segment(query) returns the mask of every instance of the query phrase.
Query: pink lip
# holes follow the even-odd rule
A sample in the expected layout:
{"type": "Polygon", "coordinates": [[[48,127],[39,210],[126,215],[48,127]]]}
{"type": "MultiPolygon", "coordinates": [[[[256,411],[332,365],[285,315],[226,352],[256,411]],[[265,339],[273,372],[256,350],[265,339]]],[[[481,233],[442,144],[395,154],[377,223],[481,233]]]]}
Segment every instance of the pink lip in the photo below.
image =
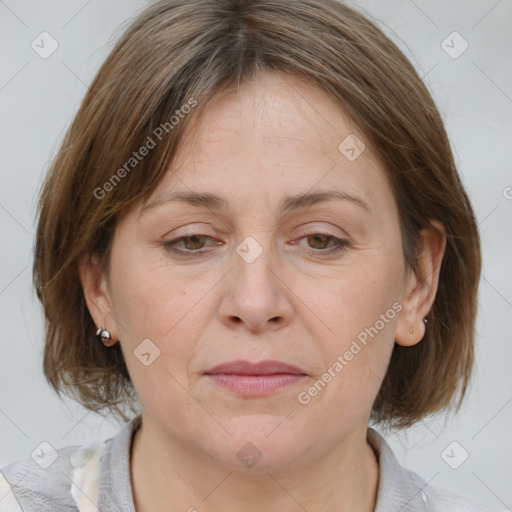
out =
{"type": "Polygon", "coordinates": [[[209,374],[226,374],[249,375],[265,375],[282,374],[305,375],[305,372],[298,367],[274,360],[267,360],[256,363],[244,360],[234,360],[229,362],[220,364],[204,373],[209,374]]]}
{"type": "Polygon", "coordinates": [[[267,395],[281,388],[297,383],[303,379],[306,375],[290,374],[258,375],[213,374],[207,374],[210,379],[216,384],[230,391],[243,396],[258,396],[267,395]]]}
{"type": "Polygon", "coordinates": [[[218,365],[205,373],[209,377],[218,385],[235,393],[246,396],[257,396],[266,395],[276,390],[296,383],[303,379],[306,375],[301,369],[295,366],[277,361],[268,360],[257,363],[253,363],[243,360],[237,360],[218,365]]]}

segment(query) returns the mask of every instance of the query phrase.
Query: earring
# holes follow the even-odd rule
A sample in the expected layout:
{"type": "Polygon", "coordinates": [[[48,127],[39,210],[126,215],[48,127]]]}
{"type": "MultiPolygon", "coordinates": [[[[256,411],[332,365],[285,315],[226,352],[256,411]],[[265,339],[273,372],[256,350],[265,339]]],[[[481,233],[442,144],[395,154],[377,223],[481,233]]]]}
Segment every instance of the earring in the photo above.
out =
{"type": "Polygon", "coordinates": [[[411,333],[412,335],[413,331],[413,327],[410,326],[409,329],[409,333],[411,333]]]}
{"type": "Polygon", "coordinates": [[[96,336],[101,336],[101,340],[105,346],[109,347],[115,344],[116,343],[112,338],[110,332],[102,327],[96,331],[96,336]]]}
{"type": "Polygon", "coordinates": [[[426,325],[428,323],[428,319],[426,318],[423,319],[423,320],[426,325]]]}

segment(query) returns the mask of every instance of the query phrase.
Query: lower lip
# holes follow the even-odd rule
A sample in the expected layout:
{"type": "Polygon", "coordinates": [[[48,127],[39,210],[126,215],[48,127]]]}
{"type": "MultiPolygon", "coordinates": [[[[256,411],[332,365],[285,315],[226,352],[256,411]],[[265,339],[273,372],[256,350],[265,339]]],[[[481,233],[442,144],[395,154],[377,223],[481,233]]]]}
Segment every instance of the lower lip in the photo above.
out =
{"type": "Polygon", "coordinates": [[[277,390],[297,383],[303,380],[306,375],[300,374],[283,374],[261,375],[220,374],[207,374],[219,386],[243,396],[260,396],[269,394],[277,390]]]}

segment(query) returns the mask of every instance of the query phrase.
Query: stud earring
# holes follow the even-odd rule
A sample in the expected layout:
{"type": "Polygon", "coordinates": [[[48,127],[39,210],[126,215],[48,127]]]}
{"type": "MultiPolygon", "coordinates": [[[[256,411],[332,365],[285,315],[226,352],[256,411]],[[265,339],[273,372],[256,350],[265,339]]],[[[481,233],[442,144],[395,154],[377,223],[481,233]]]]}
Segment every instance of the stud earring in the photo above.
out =
{"type": "Polygon", "coordinates": [[[96,331],[96,335],[101,337],[101,340],[104,345],[108,347],[112,346],[116,343],[112,338],[111,333],[107,330],[105,328],[101,327],[96,331]]]}
{"type": "Polygon", "coordinates": [[[413,327],[410,326],[409,329],[409,333],[411,333],[412,334],[414,330],[413,331],[413,327]]]}

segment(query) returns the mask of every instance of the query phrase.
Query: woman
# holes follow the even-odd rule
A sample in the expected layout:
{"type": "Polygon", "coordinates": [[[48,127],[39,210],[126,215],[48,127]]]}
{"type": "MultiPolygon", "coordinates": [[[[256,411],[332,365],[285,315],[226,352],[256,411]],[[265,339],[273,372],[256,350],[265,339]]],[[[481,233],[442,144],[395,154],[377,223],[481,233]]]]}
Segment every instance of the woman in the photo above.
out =
{"type": "Polygon", "coordinates": [[[159,0],[148,7],[131,24],[98,72],[56,156],[41,193],[33,279],[47,319],[44,372],[53,389],[70,394],[91,411],[112,413],[128,422],[114,438],[82,447],[59,448],[58,455],[15,461],[0,472],[1,511],[238,511],[463,511],[490,510],[432,486],[399,464],[385,440],[369,423],[404,429],[432,413],[461,405],[471,373],[481,251],[474,214],[458,175],[444,127],[431,96],[406,57],[378,28],[356,11],[334,0],[215,0],[159,0]]]}

